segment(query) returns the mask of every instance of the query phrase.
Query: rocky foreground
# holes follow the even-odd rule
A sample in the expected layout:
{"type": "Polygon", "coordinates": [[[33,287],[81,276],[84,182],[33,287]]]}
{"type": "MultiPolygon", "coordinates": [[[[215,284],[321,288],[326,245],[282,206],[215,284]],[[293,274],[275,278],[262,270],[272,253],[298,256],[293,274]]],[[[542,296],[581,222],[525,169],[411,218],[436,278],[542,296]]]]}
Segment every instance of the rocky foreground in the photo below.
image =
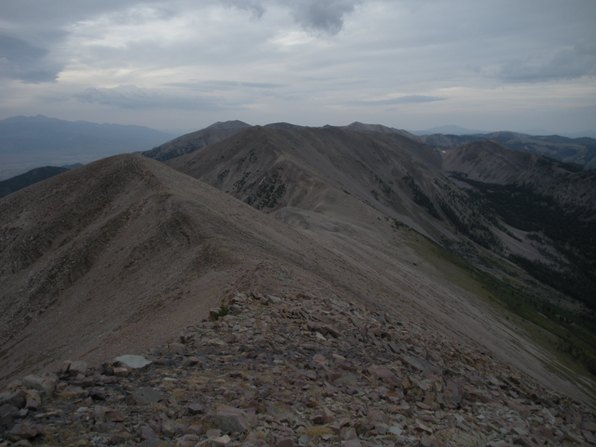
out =
{"type": "Polygon", "coordinates": [[[305,296],[279,297],[240,292],[211,314],[211,319],[185,329],[177,341],[142,356],[124,356],[94,369],[79,361],[67,362],[57,374],[28,376],[11,384],[0,396],[0,446],[94,446],[117,445],[174,446],[274,446],[283,447],[317,445],[358,446],[493,446],[592,445],[596,443],[596,415],[591,409],[545,390],[533,381],[478,350],[455,344],[420,328],[336,299],[305,296]]]}

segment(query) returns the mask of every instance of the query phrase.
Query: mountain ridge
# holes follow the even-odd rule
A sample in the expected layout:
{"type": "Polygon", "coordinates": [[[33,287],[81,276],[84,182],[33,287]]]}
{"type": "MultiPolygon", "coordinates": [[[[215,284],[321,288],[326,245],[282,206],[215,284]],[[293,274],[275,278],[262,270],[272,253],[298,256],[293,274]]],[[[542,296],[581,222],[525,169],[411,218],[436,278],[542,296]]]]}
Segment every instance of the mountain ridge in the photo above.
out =
{"type": "MultiPolygon", "coordinates": [[[[140,352],[173,340],[180,329],[210,315],[225,316],[231,299],[241,291],[308,301],[308,296],[320,297],[322,308],[334,302],[352,303],[384,316],[379,321],[399,321],[399,331],[426,333],[448,338],[467,352],[488,352],[504,368],[522,371],[547,387],[591,406],[595,388],[589,372],[594,336],[589,327],[593,313],[588,306],[544,278],[530,261],[548,259],[551,279],[561,266],[578,266],[589,251],[581,245],[577,253],[568,250],[561,235],[533,220],[528,221],[523,208],[515,217],[500,207],[502,195],[514,188],[515,197],[532,200],[537,193],[519,188],[529,179],[540,185],[540,177],[556,171],[571,185],[579,175],[592,182],[589,171],[565,171],[565,166],[534,154],[527,155],[483,142],[443,153],[397,132],[329,126],[318,128],[276,123],[266,126],[250,126],[218,141],[161,163],[138,154],[112,157],[62,174],[0,199],[0,381],[6,383],[17,375],[54,369],[62,360],[80,358],[96,366],[126,352],[140,352]],[[495,165],[496,155],[509,162],[500,184],[490,183],[495,173],[479,167],[495,165]],[[64,326],[64,316],[77,315],[64,326]]],[[[546,198],[558,189],[555,184],[541,191],[546,198]]],[[[375,339],[362,335],[363,349],[375,339]]]]}
{"type": "Polygon", "coordinates": [[[185,134],[143,153],[147,157],[163,161],[195,151],[233,135],[237,132],[245,128],[250,126],[242,121],[236,120],[231,121],[217,122],[203,129],[193,132],[185,134]]]}

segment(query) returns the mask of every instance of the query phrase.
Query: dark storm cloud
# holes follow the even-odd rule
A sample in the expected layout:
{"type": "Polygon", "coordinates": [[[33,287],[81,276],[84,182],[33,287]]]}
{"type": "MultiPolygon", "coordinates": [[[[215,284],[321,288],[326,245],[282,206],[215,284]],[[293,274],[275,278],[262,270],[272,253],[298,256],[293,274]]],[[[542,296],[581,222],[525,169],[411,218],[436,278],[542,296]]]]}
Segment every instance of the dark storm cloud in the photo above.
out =
{"type": "Polygon", "coordinates": [[[0,77],[11,78],[33,83],[51,81],[55,80],[59,72],[61,67],[47,58],[49,52],[48,50],[31,44],[21,39],[2,34],[0,34],[0,77]]]}
{"type": "Polygon", "coordinates": [[[332,34],[337,34],[342,28],[345,15],[353,12],[357,4],[362,3],[363,0],[327,0],[323,1],[319,0],[223,0],[223,4],[245,10],[250,11],[254,17],[262,17],[265,13],[268,7],[277,4],[286,7],[291,11],[291,15],[298,24],[307,30],[332,34]]]}
{"type": "Polygon", "coordinates": [[[355,6],[362,2],[359,0],[329,0],[325,1],[315,0],[287,0],[283,2],[292,8],[295,20],[302,26],[307,29],[333,34],[337,34],[343,26],[344,16],[354,11],[355,6]]]}
{"type": "Polygon", "coordinates": [[[75,98],[82,102],[99,104],[124,109],[142,110],[147,109],[175,109],[209,111],[216,111],[222,108],[218,103],[216,98],[185,94],[176,92],[172,92],[162,89],[152,89],[142,88],[132,86],[120,86],[113,88],[87,88],[82,92],[75,95],[75,98]]]}

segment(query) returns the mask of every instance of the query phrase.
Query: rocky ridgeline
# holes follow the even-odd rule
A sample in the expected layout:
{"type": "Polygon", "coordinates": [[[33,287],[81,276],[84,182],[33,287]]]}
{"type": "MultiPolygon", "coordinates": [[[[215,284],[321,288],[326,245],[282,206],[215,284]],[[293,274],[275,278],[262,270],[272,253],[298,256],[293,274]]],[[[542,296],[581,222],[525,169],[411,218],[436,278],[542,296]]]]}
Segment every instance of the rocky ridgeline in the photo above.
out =
{"type": "Polygon", "coordinates": [[[211,313],[211,319],[185,329],[178,341],[141,356],[123,356],[94,369],[80,361],[68,362],[55,374],[28,376],[11,384],[0,396],[0,446],[84,446],[129,445],[197,447],[218,446],[271,446],[284,447],[318,445],[349,446],[490,446],[587,445],[595,443],[595,412],[541,388],[531,380],[479,351],[456,345],[419,327],[402,323],[342,301],[301,295],[282,298],[242,292],[211,313]]]}

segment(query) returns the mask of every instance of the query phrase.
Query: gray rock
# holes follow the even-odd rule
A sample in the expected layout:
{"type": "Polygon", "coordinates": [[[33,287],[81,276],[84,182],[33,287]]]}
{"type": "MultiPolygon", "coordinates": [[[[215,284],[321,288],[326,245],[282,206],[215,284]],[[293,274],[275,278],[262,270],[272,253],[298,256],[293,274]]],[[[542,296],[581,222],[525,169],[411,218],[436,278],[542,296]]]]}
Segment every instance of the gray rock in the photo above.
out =
{"type": "Polygon", "coordinates": [[[114,409],[107,407],[100,406],[96,406],[94,410],[94,416],[97,421],[101,422],[105,421],[114,422],[121,422],[125,420],[125,415],[119,410],[114,409]]]}
{"type": "Polygon", "coordinates": [[[394,387],[398,385],[399,381],[396,375],[388,368],[384,366],[376,365],[371,366],[367,369],[371,375],[386,384],[394,387]]]}
{"type": "Polygon", "coordinates": [[[59,392],[60,397],[67,399],[76,399],[83,398],[88,396],[88,391],[79,386],[69,385],[63,390],[59,392]]]}
{"type": "Polygon", "coordinates": [[[119,363],[129,368],[134,369],[141,369],[151,364],[152,362],[143,356],[139,355],[122,355],[115,358],[114,361],[119,363]]]}
{"type": "Polygon", "coordinates": [[[353,439],[345,441],[342,442],[342,447],[362,447],[362,444],[359,439],[355,438],[357,439],[353,439]]]}
{"type": "Polygon", "coordinates": [[[176,447],[193,447],[201,440],[199,436],[192,434],[186,434],[176,440],[176,447]]]}
{"type": "Polygon", "coordinates": [[[0,405],[0,432],[3,427],[10,427],[13,425],[14,419],[19,416],[19,409],[12,405],[7,404],[0,405]]]}
{"type": "Polygon", "coordinates": [[[34,390],[28,390],[26,393],[26,405],[25,405],[27,409],[36,410],[41,406],[41,397],[38,391],[34,390]]]}
{"type": "Polygon", "coordinates": [[[145,405],[149,404],[156,403],[163,399],[163,395],[160,391],[153,388],[147,387],[141,387],[132,392],[132,396],[135,402],[139,405],[145,405]]]}
{"type": "Polygon", "coordinates": [[[35,375],[28,375],[22,379],[23,384],[25,387],[35,389],[44,393],[47,395],[51,395],[54,393],[57,383],[57,378],[52,375],[48,375],[43,377],[35,375]]]}
{"type": "Polygon", "coordinates": [[[221,430],[216,428],[212,428],[212,429],[207,430],[206,435],[209,439],[214,439],[221,436],[222,435],[222,431],[221,430]]]}
{"type": "Polygon", "coordinates": [[[212,419],[215,427],[219,429],[224,433],[244,433],[248,431],[251,425],[250,420],[252,419],[250,415],[247,411],[240,409],[224,405],[218,406],[215,414],[212,419]]]}
{"type": "Polygon", "coordinates": [[[203,414],[205,413],[205,409],[203,405],[199,403],[195,402],[191,403],[187,406],[188,413],[192,415],[203,414]]]}
{"type": "Polygon", "coordinates": [[[0,405],[10,405],[19,408],[24,408],[26,404],[26,393],[22,390],[18,390],[14,391],[8,391],[0,394],[0,405]]]}
{"type": "Polygon", "coordinates": [[[78,360],[79,361],[75,361],[69,362],[66,371],[72,374],[80,374],[85,375],[88,369],[88,366],[86,362],[78,360]]]}
{"type": "Polygon", "coordinates": [[[221,446],[227,446],[232,441],[229,435],[224,435],[219,437],[212,440],[211,439],[211,443],[214,447],[221,446]]]}
{"type": "Polygon", "coordinates": [[[159,438],[155,432],[151,427],[147,425],[142,425],[139,430],[139,434],[142,440],[149,441],[149,443],[157,442],[159,438]]]}
{"type": "Polygon", "coordinates": [[[41,426],[27,422],[23,422],[15,425],[8,433],[9,438],[14,440],[25,439],[33,439],[43,434],[43,430],[41,426]]]}

